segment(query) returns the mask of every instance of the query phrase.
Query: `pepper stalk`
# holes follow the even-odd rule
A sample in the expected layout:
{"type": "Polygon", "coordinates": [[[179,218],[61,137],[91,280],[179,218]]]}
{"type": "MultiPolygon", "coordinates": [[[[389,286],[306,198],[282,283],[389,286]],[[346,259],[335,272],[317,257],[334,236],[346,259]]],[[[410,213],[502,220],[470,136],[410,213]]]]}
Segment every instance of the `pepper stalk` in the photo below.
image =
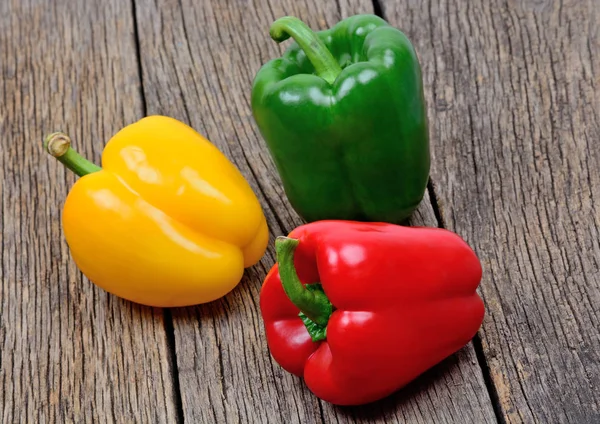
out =
{"type": "Polygon", "coordinates": [[[312,284],[305,287],[298,277],[294,264],[294,254],[295,250],[299,244],[299,240],[286,237],[278,237],[275,242],[275,245],[280,277],[283,288],[287,296],[300,311],[299,315],[302,319],[313,341],[318,341],[326,338],[326,327],[333,310],[333,306],[319,284],[312,284]]]}
{"type": "Polygon", "coordinates": [[[95,172],[102,170],[102,168],[84,158],[71,147],[71,140],[69,136],[62,132],[56,132],[47,136],[44,140],[44,147],[47,152],[61,162],[66,167],[80,177],[95,172]]]}
{"type": "Polygon", "coordinates": [[[314,67],[317,75],[322,78],[330,84],[334,82],[342,70],[339,64],[320,38],[303,22],[295,17],[287,16],[278,19],[270,26],[270,35],[273,40],[279,43],[284,41],[291,37],[296,41],[314,67]]]}

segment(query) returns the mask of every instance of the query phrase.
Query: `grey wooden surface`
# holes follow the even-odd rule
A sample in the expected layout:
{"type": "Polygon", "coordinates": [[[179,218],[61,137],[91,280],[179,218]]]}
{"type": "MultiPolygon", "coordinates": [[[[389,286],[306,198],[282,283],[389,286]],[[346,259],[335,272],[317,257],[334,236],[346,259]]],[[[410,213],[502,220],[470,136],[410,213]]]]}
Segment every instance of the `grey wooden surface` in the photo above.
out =
{"type": "Polygon", "coordinates": [[[62,235],[60,219],[63,202],[75,177],[48,159],[41,147],[42,136],[51,128],[67,130],[84,153],[98,162],[104,143],[120,127],[142,116],[144,106],[141,95],[131,3],[115,0],[99,2],[75,1],[51,2],[28,0],[0,1],[0,181],[2,196],[1,224],[0,349],[0,418],[3,423],[72,422],[172,422],[176,417],[175,397],[179,388],[173,385],[173,352],[168,343],[164,311],[141,307],[106,294],[83,278],[72,261],[62,235]]]}
{"type": "Polygon", "coordinates": [[[141,0],[125,1],[8,0],[0,2],[0,180],[2,192],[0,318],[0,416],[3,422],[154,422],[384,423],[600,422],[600,275],[599,271],[600,119],[599,9],[593,1],[430,0],[246,1],[141,0]],[[249,97],[252,78],[262,63],[283,51],[268,36],[269,24],[286,13],[302,18],[315,29],[323,29],[352,14],[376,12],[407,33],[416,46],[423,67],[432,141],[432,184],[411,225],[444,226],[463,236],[479,254],[485,270],[481,290],[488,311],[481,332],[470,344],[396,394],[366,407],[338,408],[316,399],[299,379],[284,372],[269,356],[258,306],[260,283],[274,261],[273,246],[230,295],[208,305],[168,310],[144,308],[108,295],[83,278],[72,262],[60,226],[60,209],[74,177],[44,155],[40,145],[43,134],[59,129],[69,131],[80,151],[98,162],[105,142],[120,128],[148,114],[165,114],[184,121],[205,135],[233,161],[249,181],[264,207],[273,239],[302,223],[286,200],[276,171],[251,116],[249,97]]]}
{"type": "Polygon", "coordinates": [[[574,423],[600,423],[600,143],[600,3],[596,1],[424,1],[424,7],[411,7],[410,2],[383,1],[383,12],[392,23],[403,26],[414,41],[426,68],[427,92],[432,130],[435,192],[444,226],[462,235],[478,253],[485,267],[481,291],[488,311],[480,337],[500,414],[507,422],[574,423]]]}

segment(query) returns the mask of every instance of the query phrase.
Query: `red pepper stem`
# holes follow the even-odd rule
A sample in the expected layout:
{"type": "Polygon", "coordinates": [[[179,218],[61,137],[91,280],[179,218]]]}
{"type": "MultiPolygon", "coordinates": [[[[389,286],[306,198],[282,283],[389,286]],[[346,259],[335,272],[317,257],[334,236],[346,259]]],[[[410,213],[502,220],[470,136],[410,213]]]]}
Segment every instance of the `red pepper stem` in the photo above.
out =
{"type": "Polygon", "coordinates": [[[342,70],[339,64],[320,38],[303,22],[296,17],[286,16],[276,20],[270,27],[270,35],[272,39],[278,42],[282,42],[286,40],[291,36],[304,52],[314,67],[317,75],[322,78],[330,84],[334,82],[342,70]]]}
{"type": "Polygon", "coordinates": [[[96,172],[102,169],[93,163],[84,158],[75,151],[71,146],[71,139],[67,134],[60,132],[56,132],[47,136],[44,141],[44,147],[47,152],[58,160],[66,167],[81,177],[90,173],[96,172]]]}
{"type": "Polygon", "coordinates": [[[299,243],[299,240],[286,237],[278,237],[275,242],[279,273],[283,288],[288,297],[300,310],[305,315],[314,322],[322,326],[326,325],[332,312],[332,304],[324,293],[320,291],[310,291],[306,289],[298,277],[294,264],[294,252],[299,243]]]}

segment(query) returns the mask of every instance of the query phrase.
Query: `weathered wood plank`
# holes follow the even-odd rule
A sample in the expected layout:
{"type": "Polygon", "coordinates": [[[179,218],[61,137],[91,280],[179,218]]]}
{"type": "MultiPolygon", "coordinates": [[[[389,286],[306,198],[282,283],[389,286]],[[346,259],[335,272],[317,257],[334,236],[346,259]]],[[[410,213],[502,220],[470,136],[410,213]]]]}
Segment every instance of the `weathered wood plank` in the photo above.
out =
{"type": "Polygon", "coordinates": [[[385,17],[401,27],[416,41],[425,66],[430,115],[433,128],[433,174],[445,224],[466,238],[484,261],[483,293],[488,311],[481,340],[502,415],[508,422],[573,423],[600,422],[600,206],[600,89],[600,9],[597,1],[464,1],[452,0],[421,2],[382,0],[385,17]]]}
{"type": "MultiPolygon", "coordinates": [[[[268,29],[273,20],[286,14],[292,14],[304,19],[314,28],[323,28],[333,25],[343,16],[373,10],[370,0],[334,3],[298,1],[239,1],[199,2],[188,0],[136,0],[136,6],[145,95],[149,114],[168,114],[190,124],[217,145],[240,169],[249,180],[263,205],[268,219],[272,237],[285,233],[302,223],[285,198],[278,176],[252,118],[249,99],[252,79],[262,63],[283,51],[268,36],[268,29]]],[[[369,407],[355,408],[338,408],[317,400],[304,386],[301,380],[285,373],[271,358],[267,349],[258,304],[259,292],[262,280],[274,261],[274,253],[271,247],[262,262],[249,271],[239,287],[224,299],[204,306],[173,311],[178,366],[184,416],[188,422],[406,422],[495,422],[493,410],[471,345],[398,394],[369,407]]],[[[426,199],[412,224],[436,226],[437,222],[430,204],[426,199]]]]}
{"type": "Polygon", "coordinates": [[[0,419],[3,423],[70,422],[175,422],[176,412],[169,355],[162,311],[139,307],[110,296],[82,278],[70,257],[61,229],[61,208],[69,188],[75,180],[57,161],[51,160],[41,147],[42,134],[61,129],[71,133],[77,148],[97,161],[106,140],[123,125],[141,117],[143,113],[136,55],[131,2],[108,0],[103,2],[65,1],[8,0],[0,2],[0,174],[2,197],[0,255],[0,419]]]}

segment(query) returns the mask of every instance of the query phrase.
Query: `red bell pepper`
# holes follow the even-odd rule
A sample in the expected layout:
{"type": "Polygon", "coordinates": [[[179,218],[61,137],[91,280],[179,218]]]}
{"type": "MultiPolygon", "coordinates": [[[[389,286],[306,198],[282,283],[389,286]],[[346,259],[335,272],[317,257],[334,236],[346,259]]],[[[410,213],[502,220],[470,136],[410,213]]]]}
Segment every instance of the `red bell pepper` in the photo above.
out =
{"type": "Polygon", "coordinates": [[[480,328],[484,314],[483,302],[476,292],[482,273],[480,262],[470,247],[457,235],[445,229],[406,227],[383,223],[364,223],[344,221],[320,221],[298,227],[287,237],[277,238],[276,245],[278,263],[268,273],[261,290],[260,304],[270,351],[274,359],[287,371],[304,378],[309,389],[321,399],[337,405],[355,405],[367,403],[386,397],[468,343],[480,328]]]}

